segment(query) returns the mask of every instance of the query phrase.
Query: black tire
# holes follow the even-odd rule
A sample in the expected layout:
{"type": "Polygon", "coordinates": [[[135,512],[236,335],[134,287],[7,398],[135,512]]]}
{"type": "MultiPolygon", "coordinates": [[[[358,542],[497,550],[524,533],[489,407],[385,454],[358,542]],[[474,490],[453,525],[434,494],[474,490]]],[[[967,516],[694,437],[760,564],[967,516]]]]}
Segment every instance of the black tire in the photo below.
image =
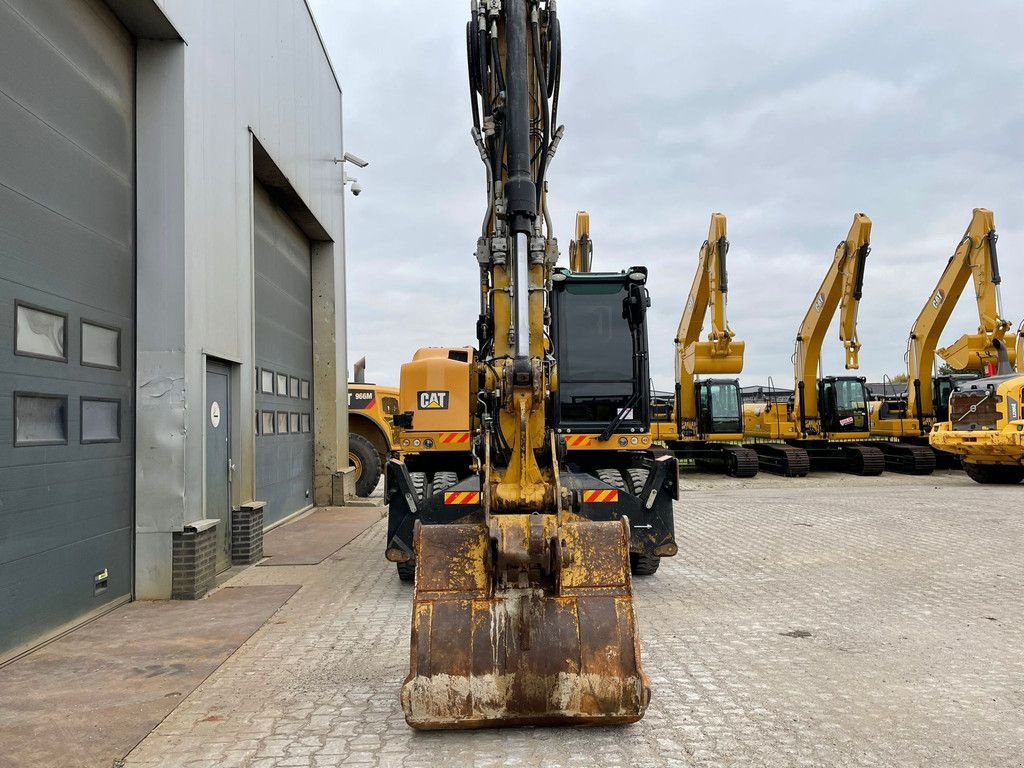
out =
{"type": "Polygon", "coordinates": [[[410,472],[409,474],[413,489],[417,496],[417,501],[423,501],[428,494],[427,475],[423,472],[410,472]]]}
{"type": "Polygon", "coordinates": [[[431,494],[438,494],[442,493],[454,485],[458,482],[458,477],[455,472],[443,471],[439,471],[434,474],[431,485],[431,494]]]}
{"type": "Polygon", "coordinates": [[[647,576],[654,575],[657,571],[660,565],[661,558],[657,556],[645,555],[644,554],[630,553],[630,564],[632,574],[638,576],[647,576]]]}
{"type": "Polygon", "coordinates": [[[603,482],[621,491],[629,492],[626,482],[621,471],[614,469],[600,469],[595,472],[596,477],[603,482]]]}
{"type": "Polygon", "coordinates": [[[964,461],[963,466],[964,471],[974,481],[981,484],[991,484],[1006,485],[1017,484],[1024,480],[1024,467],[1008,465],[985,465],[971,463],[964,461]]]}
{"type": "Polygon", "coordinates": [[[408,561],[396,563],[396,567],[399,578],[403,582],[412,582],[415,580],[416,562],[413,558],[408,561]]]}
{"type": "Polygon", "coordinates": [[[370,441],[357,433],[349,433],[349,465],[355,467],[356,472],[355,483],[357,496],[366,497],[370,495],[376,487],[381,477],[381,463],[379,455],[370,441]]]}
{"type": "MultiPolygon", "coordinates": [[[[631,468],[624,471],[620,471],[616,469],[603,469],[596,472],[598,478],[607,484],[636,496],[643,488],[647,481],[648,471],[641,468],[631,468]]],[[[661,558],[655,555],[642,554],[631,552],[629,556],[631,573],[637,576],[649,576],[655,574],[659,567],[661,558]]]]}

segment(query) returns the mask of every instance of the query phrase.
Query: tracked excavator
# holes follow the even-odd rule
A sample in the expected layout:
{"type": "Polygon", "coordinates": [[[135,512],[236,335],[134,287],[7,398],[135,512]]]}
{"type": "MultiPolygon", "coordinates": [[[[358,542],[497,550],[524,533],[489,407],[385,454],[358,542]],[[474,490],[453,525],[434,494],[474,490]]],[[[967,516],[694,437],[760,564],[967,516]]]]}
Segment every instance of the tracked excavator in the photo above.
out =
{"type": "Polygon", "coordinates": [[[715,212],[711,218],[708,237],[700,248],[697,269],[675,337],[675,388],[670,407],[652,408],[654,437],[667,445],[679,459],[690,461],[700,468],[721,471],[734,477],[747,478],[755,476],[758,469],[758,454],[743,445],[742,401],[738,378],[723,378],[722,374],[736,374],[742,372],[744,341],[737,340],[725,317],[728,287],[727,258],[729,247],[726,216],[715,212]],[[711,326],[706,342],[699,340],[710,308],[711,326]]]}
{"type": "MultiPolygon", "coordinates": [[[[469,467],[441,493],[420,492],[401,453],[387,467],[388,530],[385,556],[395,563],[415,563],[410,668],[400,694],[407,723],[418,730],[553,724],[613,724],[633,722],[644,716],[651,688],[641,665],[630,568],[676,553],[672,504],[678,493],[677,461],[671,453],[641,446],[641,435],[648,434],[647,271],[642,266],[608,274],[557,268],[558,251],[547,206],[547,173],[564,130],[556,124],[561,65],[560,28],[553,0],[506,0],[473,3],[467,33],[473,136],[486,170],[487,207],[476,251],[480,279],[476,353],[460,374],[454,369],[421,392],[440,403],[446,382],[467,376],[469,467]],[[595,435],[617,449],[588,451],[586,463],[573,458],[566,440],[576,434],[595,435]]],[[[402,441],[417,425],[418,411],[396,415],[402,441]]]]}
{"type": "MultiPolygon", "coordinates": [[[[911,329],[906,355],[908,387],[906,400],[891,397],[872,403],[869,415],[872,436],[886,439],[875,443],[885,454],[886,469],[913,474],[929,474],[939,461],[944,467],[960,465],[953,454],[934,451],[928,447],[928,438],[934,424],[948,420],[950,395],[956,387],[976,378],[969,374],[933,374],[937,355],[957,370],[993,368],[998,364],[998,348],[1003,347],[1012,324],[1001,316],[998,290],[1001,283],[996,246],[997,238],[992,211],[976,207],[967,229],[911,329]],[[979,322],[978,333],[963,335],[949,347],[938,349],[939,339],[969,279],[973,279],[979,322]]],[[[1011,363],[1016,355],[1011,350],[1007,359],[1011,363]]]]}
{"type": "Polygon", "coordinates": [[[857,312],[862,293],[865,266],[870,247],[871,220],[864,213],[856,213],[847,237],[836,246],[833,261],[803,320],[796,338],[793,360],[795,382],[793,399],[789,402],[748,403],[744,405],[744,433],[759,456],[760,468],[787,476],[806,474],[808,469],[836,470],[863,475],[878,475],[884,470],[884,457],[879,448],[857,442],[869,438],[868,417],[868,395],[864,378],[855,376],[819,376],[821,351],[825,336],[837,309],[840,313],[840,339],[845,351],[847,370],[857,370],[860,345],[856,330],[857,312]]]}

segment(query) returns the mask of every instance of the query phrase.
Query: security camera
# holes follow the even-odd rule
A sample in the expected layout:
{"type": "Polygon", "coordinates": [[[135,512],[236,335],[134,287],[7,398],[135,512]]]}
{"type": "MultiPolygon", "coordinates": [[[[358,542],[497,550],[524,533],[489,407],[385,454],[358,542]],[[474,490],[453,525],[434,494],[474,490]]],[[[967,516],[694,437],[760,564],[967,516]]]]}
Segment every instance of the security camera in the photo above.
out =
{"type": "Polygon", "coordinates": [[[362,191],[361,186],[358,181],[353,181],[351,185],[351,191],[354,196],[359,196],[362,191]]]}
{"type": "Polygon", "coordinates": [[[351,163],[355,165],[360,168],[364,168],[368,166],[369,162],[362,159],[348,152],[344,152],[343,161],[351,163]]]}

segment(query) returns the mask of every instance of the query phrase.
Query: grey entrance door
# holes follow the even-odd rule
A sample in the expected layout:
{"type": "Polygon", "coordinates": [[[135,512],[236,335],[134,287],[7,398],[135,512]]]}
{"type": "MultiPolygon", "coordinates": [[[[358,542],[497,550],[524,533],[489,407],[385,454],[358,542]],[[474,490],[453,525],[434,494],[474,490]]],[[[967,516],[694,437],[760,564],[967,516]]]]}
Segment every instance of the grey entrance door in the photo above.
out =
{"type": "Polygon", "coordinates": [[[207,396],[205,420],[206,438],[206,518],[220,520],[217,530],[217,572],[223,571],[230,566],[231,477],[233,466],[231,459],[230,428],[231,412],[229,395],[230,371],[227,365],[208,359],[207,364],[206,386],[207,396]]]}

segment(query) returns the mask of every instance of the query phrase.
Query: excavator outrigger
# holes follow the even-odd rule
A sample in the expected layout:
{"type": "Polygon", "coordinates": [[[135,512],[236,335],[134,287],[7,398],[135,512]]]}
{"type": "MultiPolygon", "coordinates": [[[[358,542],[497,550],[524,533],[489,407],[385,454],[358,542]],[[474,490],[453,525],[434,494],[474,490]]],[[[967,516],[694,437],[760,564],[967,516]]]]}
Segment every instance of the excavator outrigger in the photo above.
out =
{"type": "MultiPolygon", "coordinates": [[[[424,403],[447,404],[444,388],[456,376],[469,376],[469,463],[443,491],[430,493],[413,479],[401,456],[388,461],[389,522],[385,557],[396,563],[414,563],[415,584],[409,673],[400,693],[406,720],[415,729],[441,729],[550,724],[610,724],[634,722],[644,715],[651,691],[642,667],[632,600],[631,570],[650,573],[649,560],[676,554],[672,504],[679,494],[676,457],[650,446],[646,311],[649,304],[645,267],[601,274],[557,268],[558,250],[548,214],[546,175],[564,129],[556,127],[561,58],[559,25],[554,0],[473,1],[467,31],[473,136],[487,172],[487,209],[476,251],[480,277],[476,352],[464,367],[452,366],[418,394],[424,403]],[[579,435],[595,439],[603,448],[573,454],[567,441],[579,435]]],[[[401,435],[415,434],[418,411],[395,416],[401,435]]]]}
{"type": "Polygon", "coordinates": [[[739,374],[743,369],[744,342],[736,339],[726,319],[726,305],[728,288],[727,257],[729,246],[726,216],[721,213],[712,213],[708,236],[700,248],[697,269],[675,337],[675,388],[671,407],[654,412],[654,436],[665,443],[681,459],[693,461],[699,468],[720,470],[734,477],[747,478],[757,475],[758,455],[754,451],[739,444],[743,439],[742,401],[738,379],[716,378],[697,379],[701,375],[739,374]],[[711,326],[706,342],[699,340],[710,308],[711,326]]]}
{"type": "Polygon", "coordinates": [[[866,259],[870,249],[871,220],[864,213],[856,213],[846,240],[838,243],[832,263],[804,318],[796,338],[793,360],[795,384],[793,402],[746,403],[744,407],[744,435],[754,441],[751,447],[758,452],[761,469],[788,475],[806,474],[807,468],[840,470],[862,475],[878,475],[884,470],[884,456],[878,448],[855,442],[868,438],[868,396],[863,376],[819,376],[821,350],[825,336],[837,309],[840,313],[840,339],[845,350],[845,369],[857,369],[860,344],[856,331],[857,312],[862,292],[866,259]]]}
{"type": "Polygon", "coordinates": [[[933,374],[936,354],[956,369],[981,369],[998,363],[999,349],[1012,325],[1001,316],[998,289],[1001,282],[996,247],[997,236],[992,211],[976,207],[967,229],[911,329],[906,356],[908,383],[907,400],[888,398],[871,404],[871,436],[890,439],[875,443],[885,453],[886,469],[914,474],[929,474],[939,459],[953,458],[951,454],[933,451],[928,446],[928,437],[934,424],[948,420],[949,396],[958,384],[977,378],[970,374],[933,374]],[[969,279],[973,279],[979,322],[978,333],[964,335],[947,348],[938,349],[939,339],[969,279]]]}

